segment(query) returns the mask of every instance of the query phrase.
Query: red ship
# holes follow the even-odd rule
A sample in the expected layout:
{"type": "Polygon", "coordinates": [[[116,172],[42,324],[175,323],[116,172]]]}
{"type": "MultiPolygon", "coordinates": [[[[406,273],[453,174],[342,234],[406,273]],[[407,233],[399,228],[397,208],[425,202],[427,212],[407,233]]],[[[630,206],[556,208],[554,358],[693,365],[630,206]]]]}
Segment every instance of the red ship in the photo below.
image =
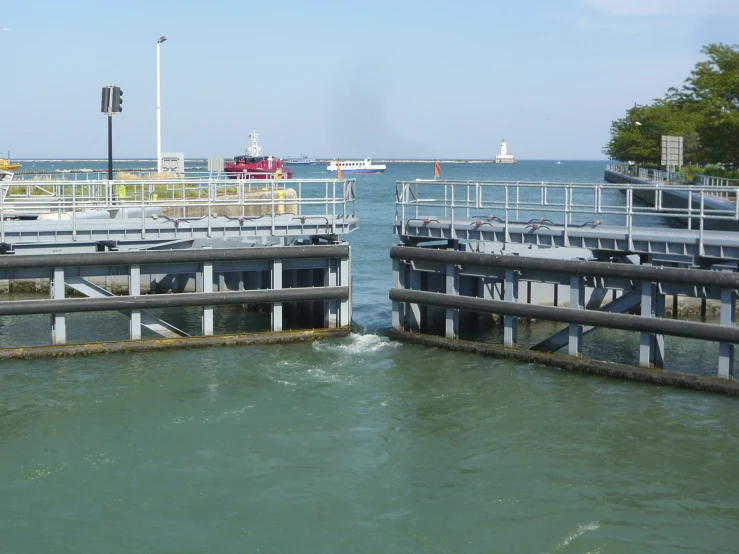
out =
{"type": "Polygon", "coordinates": [[[292,170],[283,166],[283,160],[270,156],[260,156],[261,148],[258,142],[258,135],[255,130],[249,137],[252,141],[250,146],[247,149],[245,155],[234,157],[233,162],[226,162],[224,165],[224,170],[230,178],[265,179],[292,179],[292,170]]]}

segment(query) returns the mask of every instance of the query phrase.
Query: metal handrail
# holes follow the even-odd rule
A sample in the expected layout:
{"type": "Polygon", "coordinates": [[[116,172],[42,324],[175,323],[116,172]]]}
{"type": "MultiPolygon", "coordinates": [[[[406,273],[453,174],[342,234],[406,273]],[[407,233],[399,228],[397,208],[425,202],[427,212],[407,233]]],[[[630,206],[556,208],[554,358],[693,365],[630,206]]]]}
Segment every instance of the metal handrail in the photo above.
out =
{"type": "Polygon", "coordinates": [[[168,181],[152,180],[43,181],[43,188],[36,188],[42,183],[35,183],[29,188],[27,182],[7,186],[9,194],[0,200],[0,239],[4,240],[5,228],[9,221],[31,214],[47,214],[43,219],[72,220],[73,230],[77,227],[78,219],[88,212],[135,209],[127,219],[140,219],[144,231],[146,219],[185,220],[191,211],[209,220],[219,215],[240,217],[242,221],[253,219],[254,212],[261,218],[270,218],[273,231],[275,227],[275,219],[284,216],[332,216],[331,232],[336,233],[336,218],[346,221],[357,217],[356,179],[295,179],[247,180],[223,178],[198,178],[168,181]],[[288,191],[295,191],[294,199],[288,191]],[[39,194],[27,194],[33,190],[39,194]]]}
{"type": "Polygon", "coordinates": [[[722,188],[734,188],[739,187],[739,179],[712,176],[703,174],[693,174],[686,172],[672,172],[654,169],[636,168],[636,166],[624,164],[607,164],[606,169],[623,175],[627,175],[641,179],[663,183],[678,184],[685,184],[692,183],[703,187],[722,188]]]}
{"type": "Polygon", "coordinates": [[[683,221],[690,228],[699,229],[701,243],[706,220],[739,221],[739,187],[731,190],[729,199],[716,199],[714,188],[694,185],[570,183],[533,182],[415,180],[396,182],[396,224],[401,234],[406,235],[409,218],[417,221],[446,219],[453,228],[461,220],[490,221],[504,226],[506,241],[512,224],[530,223],[538,218],[563,227],[567,245],[569,228],[587,225],[616,225],[626,227],[630,241],[633,228],[647,217],[673,218],[683,221]],[[668,192],[685,194],[685,208],[671,207],[664,196],[668,192]],[[653,206],[640,204],[637,193],[654,199],[653,206]]]}

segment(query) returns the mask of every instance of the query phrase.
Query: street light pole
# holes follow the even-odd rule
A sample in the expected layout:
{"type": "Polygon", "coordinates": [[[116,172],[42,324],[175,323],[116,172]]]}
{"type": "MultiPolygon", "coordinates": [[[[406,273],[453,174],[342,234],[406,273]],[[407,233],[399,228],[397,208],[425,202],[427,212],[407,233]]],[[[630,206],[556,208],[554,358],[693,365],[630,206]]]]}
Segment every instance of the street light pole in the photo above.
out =
{"type": "Polygon", "coordinates": [[[161,137],[161,110],[160,101],[161,103],[160,95],[160,44],[167,40],[165,36],[161,36],[157,42],[157,66],[156,70],[157,102],[157,173],[162,173],[161,137]]]}

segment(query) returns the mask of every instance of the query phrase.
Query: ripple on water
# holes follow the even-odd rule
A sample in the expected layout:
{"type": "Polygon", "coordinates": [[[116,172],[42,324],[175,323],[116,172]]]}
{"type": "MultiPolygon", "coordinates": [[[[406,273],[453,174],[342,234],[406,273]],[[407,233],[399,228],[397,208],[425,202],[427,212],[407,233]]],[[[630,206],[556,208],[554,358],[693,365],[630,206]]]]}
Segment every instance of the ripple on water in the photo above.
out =
{"type": "MultiPolygon", "coordinates": [[[[599,529],[601,525],[596,521],[585,524],[580,524],[561,542],[555,547],[555,552],[561,551],[571,544],[574,541],[589,531],[595,531],[599,529]]],[[[594,552],[599,552],[599,549],[594,552]]]]}

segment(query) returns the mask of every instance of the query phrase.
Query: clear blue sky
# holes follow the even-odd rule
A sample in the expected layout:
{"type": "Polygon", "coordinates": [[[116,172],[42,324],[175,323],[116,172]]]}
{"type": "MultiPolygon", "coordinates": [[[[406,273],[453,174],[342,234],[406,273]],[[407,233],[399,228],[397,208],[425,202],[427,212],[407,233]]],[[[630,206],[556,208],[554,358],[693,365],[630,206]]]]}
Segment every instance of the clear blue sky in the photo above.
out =
{"type": "Polygon", "coordinates": [[[701,58],[700,47],[712,42],[737,43],[739,36],[739,0],[423,0],[383,0],[360,2],[274,0],[270,2],[129,0],[119,2],[26,0],[3,3],[0,17],[0,57],[4,69],[0,87],[0,153],[10,150],[13,158],[103,158],[107,156],[107,122],[100,110],[100,88],[111,83],[124,89],[124,112],[114,116],[115,157],[156,157],[156,39],[163,34],[169,39],[162,46],[162,131],[164,152],[184,152],[187,157],[232,156],[243,152],[252,128],[260,133],[264,154],[342,157],[492,158],[505,137],[510,151],[520,159],[602,159],[611,121],[624,115],[626,108],[662,97],[670,86],[679,86],[701,58]]]}

